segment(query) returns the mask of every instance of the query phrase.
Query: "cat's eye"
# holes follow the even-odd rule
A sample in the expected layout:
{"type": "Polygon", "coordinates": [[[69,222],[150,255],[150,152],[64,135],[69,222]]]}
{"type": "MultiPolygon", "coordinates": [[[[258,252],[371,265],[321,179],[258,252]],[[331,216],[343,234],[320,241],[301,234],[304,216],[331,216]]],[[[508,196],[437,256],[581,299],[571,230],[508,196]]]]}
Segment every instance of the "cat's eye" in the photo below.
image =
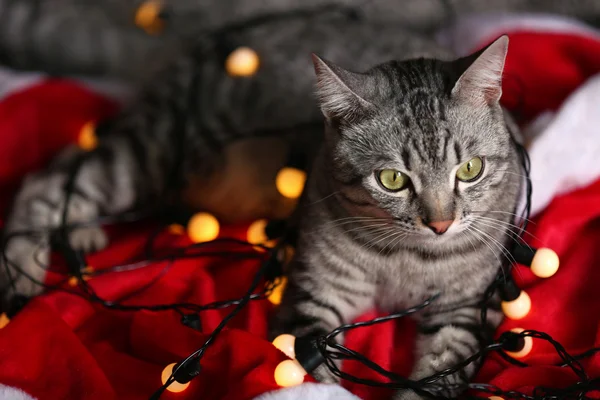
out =
{"type": "Polygon", "coordinates": [[[378,179],[380,183],[385,189],[390,191],[395,192],[399,191],[407,187],[410,180],[408,176],[402,172],[391,169],[382,169],[377,175],[378,179]]]}
{"type": "Polygon", "coordinates": [[[478,157],[471,158],[472,159],[460,166],[456,173],[456,177],[461,181],[466,182],[471,182],[475,180],[480,177],[483,171],[484,166],[484,162],[482,158],[478,157]]]}

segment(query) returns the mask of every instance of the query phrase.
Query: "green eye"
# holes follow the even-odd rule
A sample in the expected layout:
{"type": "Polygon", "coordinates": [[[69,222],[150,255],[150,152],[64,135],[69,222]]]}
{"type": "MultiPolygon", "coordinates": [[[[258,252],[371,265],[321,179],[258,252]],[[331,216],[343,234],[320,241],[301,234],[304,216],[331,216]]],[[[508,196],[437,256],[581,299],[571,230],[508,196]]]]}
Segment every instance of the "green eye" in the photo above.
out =
{"type": "Polygon", "coordinates": [[[460,166],[456,174],[457,179],[464,182],[469,182],[473,181],[479,177],[483,171],[484,163],[481,157],[475,157],[467,162],[460,166]]]}
{"type": "Polygon", "coordinates": [[[396,192],[401,190],[405,188],[408,184],[410,180],[407,175],[401,172],[391,169],[385,169],[380,171],[378,175],[378,179],[382,186],[386,189],[390,191],[396,192]]]}

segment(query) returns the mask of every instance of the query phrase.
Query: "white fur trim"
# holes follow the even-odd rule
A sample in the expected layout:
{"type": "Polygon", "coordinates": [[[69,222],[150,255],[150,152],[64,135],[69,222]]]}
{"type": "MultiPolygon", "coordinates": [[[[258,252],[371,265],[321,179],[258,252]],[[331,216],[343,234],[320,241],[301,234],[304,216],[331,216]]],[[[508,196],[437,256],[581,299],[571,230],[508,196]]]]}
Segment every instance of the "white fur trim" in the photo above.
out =
{"type": "Polygon", "coordinates": [[[19,389],[4,385],[0,384],[0,400],[37,400],[33,397],[32,397],[23,391],[19,389]]]}
{"type": "Polygon", "coordinates": [[[309,382],[293,387],[285,388],[265,393],[254,399],[255,400],[339,400],[361,400],[339,385],[329,384],[322,384],[309,382]]]}
{"type": "Polygon", "coordinates": [[[547,206],[556,195],[569,192],[587,186],[600,177],[600,130],[600,114],[597,109],[600,102],[600,74],[591,78],[568,98],[553,117],[543,114],[538,118],[546,119],[541,123],[547,127],[537,137],[530,146],[529,151],[531,162],[531,177],[533,185],[532,208],[532,214],[537,213],[547,206]]]}

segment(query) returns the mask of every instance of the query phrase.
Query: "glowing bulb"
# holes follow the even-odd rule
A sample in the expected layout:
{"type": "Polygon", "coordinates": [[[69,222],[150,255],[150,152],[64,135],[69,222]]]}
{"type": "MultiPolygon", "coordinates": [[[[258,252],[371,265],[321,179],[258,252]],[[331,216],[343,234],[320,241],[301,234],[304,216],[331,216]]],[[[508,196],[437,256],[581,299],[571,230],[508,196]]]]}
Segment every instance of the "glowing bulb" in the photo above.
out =
{"type": "Polygon", "coordinates": [[[232,76],[245,77],[253,75],[257,72],[260,62],[258,54],[252,49],[248,47],[239,47],[228,56],[225,63],[225,67],[228,74],[232,76]]]}
{"type": "Polygon", "coordinates": [[[504,400],[504,398],[497,396],[491,396],[487,398],[490,400],[504,400]]]}
{"type": "Polygon", "coordinates": [[[185,233],[185,229],[182,225],[178,224],[172,224],[167,227],[168,232],[174,235],[182,235],[185,233]]]}
{"type": "Polygon", "coordinates": [[[541,278],[546,278],[550,277],[556,273],[559,267],[559,259],[557,254],[553,250],[546,248],[541,248],[536,251],[531,264],[531,271],[537,276],[541,278]]]}
{"type": "Polygon", "coordinates": [[[219,223],[216,217],[211,214],[203,212],[201,212],[193,215],[190,219],[187,226],[187,231],[190,238],[194,243],[199,243],[212,241],[218,237],[220,229],[219,223]]]}
{"type": "MultiPolygon", "coordinates": [[[[173,381],[166,389],[171,392],[178,393],[184,391],[189,386],[189,382],[183,384],[176,381],[173,381]]],[[[173,363],[166,366],[162,372],[161,377],[162,384],[164,385],[170,377],[172,375],[173,369],[176,364],[177,363],[173,363]]]]}
{"type": "Polygon", "coordinates": [[[275,241],[269,239],[266,233],[266,228],[269,221],[262,219],[254,222],[250,225],[247,231],[247,241],[252,244],[259,245],[257,244],[263,245],[268,247],[272,247],[275,245],[275,241]]]}
{"type": "Polygon", "coordinates": [[[3,327],[7,326],[10,321],[10,319],[7,315],[6,313],[2,313],[1,315],[0,313],[0,329],[5,328],[3,327]]]}
{"type": "Polygon", "coordinates": [[[279,386],[286,387],[295,386],[300,384],[304,381],[304,377],[306,374],[306,372],[300,364],[295,360],[285,360],[278,365],[275,370],[274,377],[276,382],[279,386]]]}
{"type": "Polygon", "coordinates": [[[161,1],[155,0],[144,1],[137,10],[135,17],[135,24],[147,33],[151,35],[156,34],[162,31],[164,27],[164,24],[160,16],[162,9],[161,1]]]}
{"type": "Polygon", "coordinates": [[[523,290],[522,290],[518,298],[512,301],[504,301],[500,304],[505,315],[509,318],[514,320],[518,320],[524,318],[529,312],[531,308],[531,300],[528,294],[523,290]]]}
{"type": "MultiPolygon", "coordinates": [[[[505,351],[508,355],[514,358],[522,358],[528,355],[531,351],[533,347],[533,339],[529,336],[521,337],[522,341],[522,349],[515,351],[505,351]]],[[[521,328],[514,328],[510,331],[519,334],[525,330],[521,328]]]]}
{"type": "Polygon", "coordinates": [[[283,167],[278,173],[276,177],[276,186],[280,194],[288,198],[295,199],[300,197],[303,191],[307,177],[305,172],[299,169],[288,167],[283,167]]]}
{"type": "Polygon", "coordinates": [[[295,359],[295,349],[294,347],[296,338],[292,335],[288,334],[282,334],[275,338],[272,343],[274,346],[285,354],[291,359],[295,359]]]}
{"type": "Polygon", "coordinates": [[[280,304],[282,299],[283,293],[287,284],[287,278],[285,277],[280,277],[275,281],[276,285],[272,290],[268,297],[267,297],[270,302],[275,305],[279,305],[280,304]]]}
{"type": "Polygon", "coordinates": [[[95,130],[95,122],[87,122],[82,128],[79,133],[78,140],[78,146],[82,149],[86,151],[90,151],[95,149],[98,145],[98,141],[95,130]]]}

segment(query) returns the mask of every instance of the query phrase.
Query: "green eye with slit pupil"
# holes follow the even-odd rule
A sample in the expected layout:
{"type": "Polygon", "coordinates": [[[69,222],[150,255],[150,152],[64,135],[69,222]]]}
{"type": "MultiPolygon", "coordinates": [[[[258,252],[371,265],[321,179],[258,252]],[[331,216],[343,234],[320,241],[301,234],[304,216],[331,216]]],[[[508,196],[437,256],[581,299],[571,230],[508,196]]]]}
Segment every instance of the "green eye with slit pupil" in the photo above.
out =
{"type": "Polygon", "coordinates": [[[479,157],[475,157],[470,160],[459,167],[456,174],[457,179],[464,182],[468,182],[476,180],[480,176],[483,171],[484,164],[482,159],[479,157]]]}
{"type": "Polygon", "coordinates": [[[403,189],[408,185],[409,179],[407,175],[399,171],[391,169],[384,169],[379,172],[377,176],[380,183],[386,190],[397,192],[403,189]]]}

